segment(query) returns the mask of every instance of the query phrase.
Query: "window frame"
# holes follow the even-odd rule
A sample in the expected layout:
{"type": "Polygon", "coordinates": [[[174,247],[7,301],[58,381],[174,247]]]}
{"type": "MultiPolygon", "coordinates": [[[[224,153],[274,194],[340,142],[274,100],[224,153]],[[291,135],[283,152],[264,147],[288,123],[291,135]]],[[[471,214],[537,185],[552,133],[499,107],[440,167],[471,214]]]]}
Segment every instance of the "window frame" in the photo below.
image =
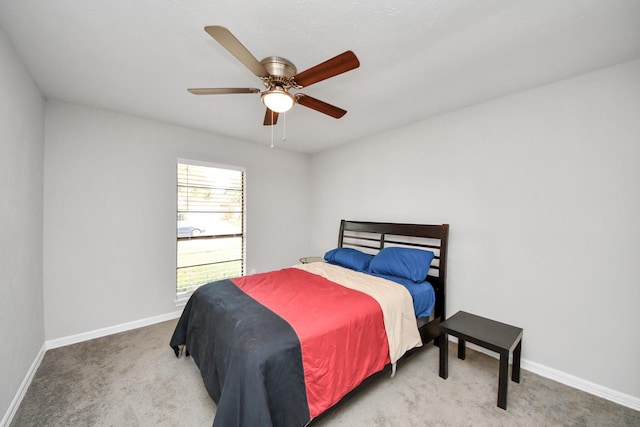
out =
{"type": "Polygon", "coordinates": [[[246,272],[246,242],[247,238],[246,231],[246,222],[247,208],[246,204],[247,194],[246,189],[247,185],[247,175],[246,168],[239,166],[182,158],[177,158],[174,171],[175,183],[174,187],[175,193],[174,198],[176,219],[175,222],[176,230],[175,238],[176,250],[174,258],[175,263],[175,278],[174,282],[175,302],[177,306],[184,306],[195,289],[188,291],[178,292],[178,244],[180,240],[185,240],[185,237],[179,237],[177,231],[179,218],[178,199],[178,192],[179,180],[178,176],[180,164],[197,166],[235,171],[243,173],[242,186],[242,224],[241,233],[242,245],[241,270],[240,275],[244,276],[246,272]]]}

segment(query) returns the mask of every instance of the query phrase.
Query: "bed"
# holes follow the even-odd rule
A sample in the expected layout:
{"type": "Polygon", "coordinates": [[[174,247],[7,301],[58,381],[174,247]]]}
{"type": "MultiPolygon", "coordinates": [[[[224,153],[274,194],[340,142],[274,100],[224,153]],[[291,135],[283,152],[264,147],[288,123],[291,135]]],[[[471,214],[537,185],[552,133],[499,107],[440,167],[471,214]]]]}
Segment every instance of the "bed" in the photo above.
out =
{"type": "Polygon", "coordinates": [[[170,342],[176,356],[190,355],[199,368],[208,393],[217,404],[213,426],[305,426],[357,388],[365,379],[391,365],[394,373],[398,362],[404,355],[437,338],[439,322],[445,319],[448,225],[425,225],[351,221],[341,220],[337,247],[326,252],[324,262],[302,264],[279,270],[210,283],[196,290],[187,303],[170,342]]]}

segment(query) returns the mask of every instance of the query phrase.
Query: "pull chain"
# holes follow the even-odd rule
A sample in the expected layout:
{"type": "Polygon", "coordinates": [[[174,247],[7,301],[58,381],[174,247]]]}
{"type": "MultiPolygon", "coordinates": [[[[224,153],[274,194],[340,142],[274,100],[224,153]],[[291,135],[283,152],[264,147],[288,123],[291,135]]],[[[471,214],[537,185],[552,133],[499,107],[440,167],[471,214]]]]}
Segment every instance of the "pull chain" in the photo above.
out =
{"type": "Polygon", "coordinates": [[[283,135],[282,142],[284,143],[286,140],[286,113],[284,113],[283,116],[283,135]]]}
{"type": "Polygon", "coordinates": [[[273,112],[271,109],[271,143],[270,148],[274,148],[274,131],[273,116],[273,112]]]}

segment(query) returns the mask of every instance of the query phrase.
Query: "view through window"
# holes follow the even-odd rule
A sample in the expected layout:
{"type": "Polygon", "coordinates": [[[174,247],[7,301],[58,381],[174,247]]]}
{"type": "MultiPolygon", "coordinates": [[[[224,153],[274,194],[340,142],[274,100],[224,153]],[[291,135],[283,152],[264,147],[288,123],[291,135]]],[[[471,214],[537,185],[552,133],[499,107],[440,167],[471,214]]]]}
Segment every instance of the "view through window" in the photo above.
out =
{"type": "Polygon", "coordinates": [[[244,275],[244,169],[184,160],[179,160],[177,166],[177,297],[186,296],[198,287],[209,282],[244,275]]]}

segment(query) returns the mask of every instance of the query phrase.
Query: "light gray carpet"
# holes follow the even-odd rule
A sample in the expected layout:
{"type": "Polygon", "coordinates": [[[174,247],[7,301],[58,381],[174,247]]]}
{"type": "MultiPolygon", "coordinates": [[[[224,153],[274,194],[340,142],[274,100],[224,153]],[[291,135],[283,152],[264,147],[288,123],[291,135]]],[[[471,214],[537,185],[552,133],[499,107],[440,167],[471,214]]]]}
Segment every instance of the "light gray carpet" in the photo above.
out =
{"type": "MultiPolygon", "coordinates": [[[[47,352],[10,426],[210,426],[215,414],[215,403],[207,395],[198,370],[191,358],[177,359],[168,345],[176,320],[53,350],[47,352]]],[[[520,384],[509,382],[508,411],[496,408],[498,360],[468,348],[466,361],[457,360],[455,344],[450,343],[449,379],[444,380],[438,377],[438,349],[432,344],[399,363],[397,375],[392,379],[385,373],[364,384],[354,395],[313,422],[310,427],[364,426],[640,426],[640,412],[610,402],[522,370],[520,384]]]]}

